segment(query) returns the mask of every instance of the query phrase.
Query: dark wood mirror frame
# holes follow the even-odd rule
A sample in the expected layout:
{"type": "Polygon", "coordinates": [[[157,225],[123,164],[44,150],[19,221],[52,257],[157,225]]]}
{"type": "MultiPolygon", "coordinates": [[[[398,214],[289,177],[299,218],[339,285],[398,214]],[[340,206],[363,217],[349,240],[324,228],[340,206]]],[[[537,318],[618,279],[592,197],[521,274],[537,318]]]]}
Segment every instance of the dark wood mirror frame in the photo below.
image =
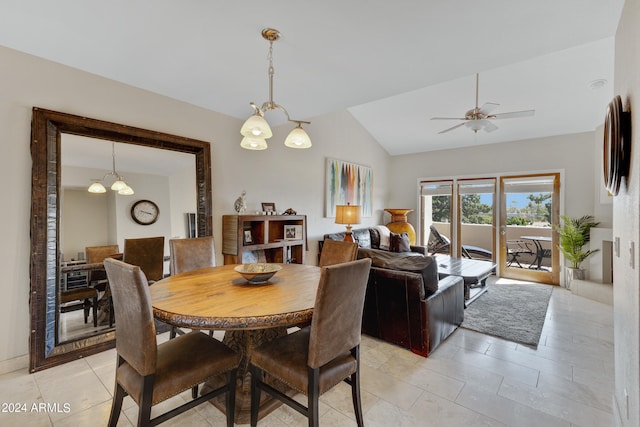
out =
{"type": "Polygon", "coordinates": [[[30,371],[34,372],[106,350],[115,346],[115,333],[113,329],[97,335],[59,344],[55,343],[56,285],[60,271],[59,247],[60,192],[61,164],[60,159],[61,137],[63,133],[180,152],[194,154],[196,160],[197,218],[198,236],[212,235],[211,162],[210,144],[207,142],[74,115],[33,107],[31,141],[32,177],[30,288],[30,313],[31,317],[30,340],[30,371]]]}

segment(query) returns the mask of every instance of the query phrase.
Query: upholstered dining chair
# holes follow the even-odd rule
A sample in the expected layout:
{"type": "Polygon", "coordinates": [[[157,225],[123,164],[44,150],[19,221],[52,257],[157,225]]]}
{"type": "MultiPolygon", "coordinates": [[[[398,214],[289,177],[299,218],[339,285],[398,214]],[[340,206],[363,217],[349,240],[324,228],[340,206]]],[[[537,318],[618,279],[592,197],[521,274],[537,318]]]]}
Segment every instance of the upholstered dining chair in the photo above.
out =
{"type": "MultiPolygon", "coordinates": [[[[122,257],[119,253],[119,245],[114,245],[92,246],[85,247],[86,263],[91,264],[101,263],[106,258],[110,257],[117,258],[122,257]]],[[[105,290],[106,284],[106,272],[103,270],[92,270],[88,272],[87,280],[89,285],[94,287],[102,292],[105,290]]]]}
{"type": "Polygon", "coordinates": [[[107,258],[104,262],[111,289],[116,316],[120,326],[116,328],[116,343],[117,361],[115,387],[108,426],[116,426],[122,407],[124,397],[129,394],[139,407],[137,426],[156,425],[226,392],[227,426],[233,426],[234,422],[236,379],[240,356],[219,341],[197,331],[186,334],[161,344],[157,345],[150,294],[146,278],[140,267],[107,258]],[[152,406],[219,375],[227,375],[224,385],[153,419],[150,418],[152,406]]]}
{"type": "Polygon", "coordinates": [[[323,243],[319,262],[319,266],[322,267],[352,261],[356,259],[358,247],[358,242],[350,242],[334,240],[325,240],[323,243]]]}
{"type": "MultiPolygon", "coordinates": [[[[212,235],[205,237],[193,238],[173,239],[169,240],[170,256],[170,274],[172,275],[201,268],[212,267],[216,265],[215,245],[212,235]]],[[[174,338],[178,334],[183,335],[184,331],[172,325],[170,332],[170,338],[174,338]]],[[[209,335],[213,336],[213,331],[210,331],[209,335]]]]}
{"type": "Polygon", "coordinates": [[[159,237],[137,238],[124,239],[124,256],[123,261],[129,264],[140,266],[150,284],[163,278],[164,262],[164,236],[159,237]]]}
{"type": "Polygon", "coordinates": [[[308,417],[310,426],[319,426],[319,418],[318,404],[319,396],[344,380],[351,386],[354,411],[358,426],[363,426],[363,419],[360,392],[360,351],[361,327],[366,288],[371,264],[371,260],[367,258],[360,260],[323,267],[318,287],[311,326],[276,339],[254,349],[251,359],[252,382],[251,387],[251,426],[257,426],[259,404],[262,391],[274,396],[295,410],[308,417]],[[263,374],[266,374],[302,393],[307,395],[307,407],[303,405],[264,381],[263,374]]]}

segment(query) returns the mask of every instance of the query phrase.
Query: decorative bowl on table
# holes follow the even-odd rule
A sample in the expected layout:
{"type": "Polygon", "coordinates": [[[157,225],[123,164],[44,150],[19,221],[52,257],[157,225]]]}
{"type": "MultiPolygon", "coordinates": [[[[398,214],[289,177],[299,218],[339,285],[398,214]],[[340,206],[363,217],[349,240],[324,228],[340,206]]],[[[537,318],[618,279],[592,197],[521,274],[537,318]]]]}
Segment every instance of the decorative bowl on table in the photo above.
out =
{"type": "Polygon", "coordinates": [[[267,263],[255,263],[251,264],[244,264],[234,267],[234,270],[244,277],[250,284],[259,284],[266,283],[272,277],[282,268],[280,265],[267,263]]]}

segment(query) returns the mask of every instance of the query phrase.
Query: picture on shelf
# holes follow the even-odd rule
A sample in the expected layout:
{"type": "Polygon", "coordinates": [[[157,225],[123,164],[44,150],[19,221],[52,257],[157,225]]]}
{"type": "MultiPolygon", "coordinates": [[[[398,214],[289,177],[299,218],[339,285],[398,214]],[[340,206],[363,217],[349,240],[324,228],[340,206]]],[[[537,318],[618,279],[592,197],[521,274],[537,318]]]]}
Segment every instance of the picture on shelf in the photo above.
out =
{"type": "Polygon", "coordinates": [[[252,233],[251,235],[251,230],[244,230],[244,244],[252,244],[253,242],[252,233]]]}
{"type": "Polygon", "coordinates": [[[284,236],[285,240],[300,240],[303,238],[302,235],[302,225],[284,225],[284,236]]]}
{"type": "Polygon", "coordinates": [[[276,212],[275,203],[271,202],[263,202],[261,203],[262,207],[262,211],[265,212],[270,213],[274,213],[276,212]]]}

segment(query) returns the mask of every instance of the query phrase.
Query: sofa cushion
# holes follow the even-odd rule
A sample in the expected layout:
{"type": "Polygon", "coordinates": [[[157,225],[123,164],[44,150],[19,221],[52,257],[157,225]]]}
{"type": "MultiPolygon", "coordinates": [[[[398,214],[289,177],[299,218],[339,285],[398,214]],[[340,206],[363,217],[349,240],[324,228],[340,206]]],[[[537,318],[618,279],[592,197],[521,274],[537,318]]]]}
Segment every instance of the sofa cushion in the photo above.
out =
{"type": "Polygon", "coordinates": [[[432,256],[425,256],[421,254],[413,252],[393,253],[388,251],[373,249],[358,249],[358,259],[367,257],[372,259],[372,266],[396,270],[413,272],[421,275],[424,283],[425,294],[430,295],[438,291],[438,281],[437,264],[435,260],[432,256]]]}
{"type": "Polygon", "coordinates": [[[412,252],[409,241],[408,233],[404,232],[400,234],[392,232],[390,232],[390,240],[389,251],[394,252],[412,252]]]}

